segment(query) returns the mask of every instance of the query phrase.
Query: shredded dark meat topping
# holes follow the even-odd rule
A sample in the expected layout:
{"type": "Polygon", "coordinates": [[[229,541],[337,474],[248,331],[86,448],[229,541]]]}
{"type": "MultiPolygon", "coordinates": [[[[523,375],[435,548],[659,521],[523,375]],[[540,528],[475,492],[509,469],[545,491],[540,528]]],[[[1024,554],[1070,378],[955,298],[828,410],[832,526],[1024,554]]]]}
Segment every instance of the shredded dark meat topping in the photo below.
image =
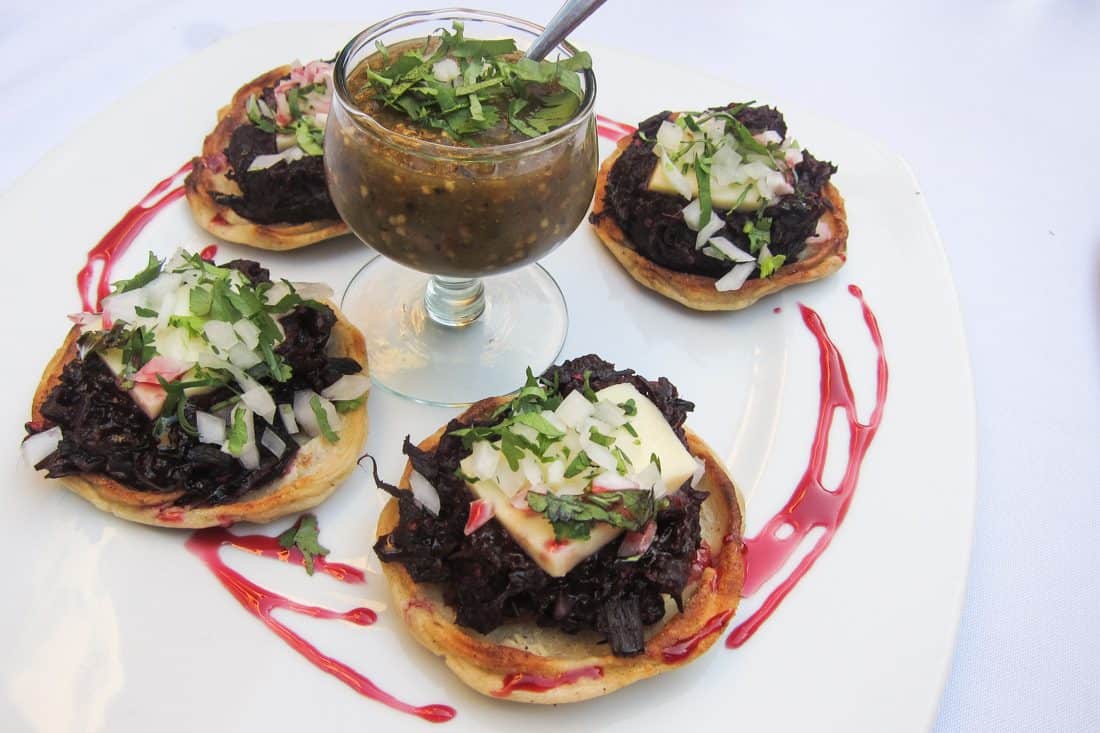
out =
{"type": "MultiPolygon", "coordinates": [[[[658,128],[673,113],[664,111],[641,122],[630,143],[613,165],[607,180],[607,208],[602,215],[612,216],[637,251],[651,261],[676,271],[718,278],[730,271],[732,263],[708,256],[695,247],[697,233],[687,226],[681,212],[687,202],[680,196],[652,191],[647,186],[659,159],[652,152],[658,128]]],[[[793,262],[803,250],[806,239],[814,234],[818,218],[832,207],[824,195],[824,188],[837,166],[819,160],[803,150],[803,161],[795,167],[796,176],[795,191],[765,209],[764,215],[773,219],[769,249],[773,255],[786,255],[788,263],[793,262]]],[[[781,113],[770,106],[746,107],[735,115],[753,134],[773,129],[785,139],[787,128],[781,113]]],[[[742,229],[755,214],[716,209],[727,225],[713,235],[726,237],[746,252],[750,250],[748,237],[742,229]]],[[[751,277],[759,277],[759,266],[751,277]]],[[[592,223],[598,223],[598,217],[594,214],[592,223]]],[[[732,109],[736,103],[720,109],[732,109]]]]}
{"type": "MultiPolygon", "coordinates": [[[[183,492],[173,503],[178,506],[209,506],[227,503],[281,476],[296,454],[298,445],[279,420],[269,426],[260,420],[256,430],[271,429],[285,442],[287,449],[280,458],[261,445],[259,467],[248,471],[238,460],[215,445],[203,444],[173,423],[159,436],[154,435],[154,423],[142,412],[99,356],[73,359],[64,367],[59,384],[51,390],[40,410],[45,422],[27,423],[27,433],[34,434],[58,425],[63,435],[57,449],[35,466],[52,478],[85,473],[103,474],[136,491],[168,494],[183,492]]],[[[289,382],[278,383],[268,376],[258,380],[271,391],[277,403],[291,402],[296,389],[322,390],[345,374],[361,372],[361,366],[353,359],[326,356],[326,348],[336,317],[330,308],[299,306],[279,319],[287,338],[275,349],[294,370],[289,382]]],[[[205,410],[233,395],[229,388],[224,388],[190,398],[185,414],[193,425],[196,409],[205,410]]],[[[270,282],[268,271],[250,260],[237,260],[223,265],[240,271],[254,283],[270,282]]]]}
{"type": "MultiPolygon", "coordinates": [[[[380,538],[374,547],[382,562],[400,562],[416,582],[440,584],[446,602],[455,609],[458,623],[485,634],[509,619],[523,619],[570,633],[591,629],[605,636],[614,654],[626,657],[644,652],[644,627],[660,620],[665,614],[664,594],[672,597],[679,606],[701,541],[699,515],[706,493],[693,490],[688,482],[672,495],[670,506],[657,515],[657,535],[649,549],[635,562],[618,558],[619,541],[613,541],[561,578],[553,578],[532,560],[495,518],[468,536],[463,533],[473,495],[455,471],[469,451],[449,432],[465,425],[452,419],[434,452],[423,452],[406,438],[403,448],[413,467],[435,486],[441,501],[439,516],[433,516],[414,501],[412,494],[374,478],[399,502],[399,523],[392,532],[380,538]]],[[[679,398],[677,388],[665,378],[650,382],[630,370],[619,370],[593,354],[550,367],[543,376],[552,383],[556,377],[562,396],[582,386],[586,369],[593,390],[628,381],[655,404],[684,442],[683,423],[693,404],[679,398]]]]}
{"type": "MultiPolygon", "coordinates": [[[[328,192],[322,156],[307,156],[292,162],[282,161],[265,169],[254,171],[247,170],[257,156],[277,153],[275,133],[266,132],[247,122],[235,129],[225,153],[231,167],[228,176],[236,180],[242,191],[242,195],[215,194],[215,201],[231,208],[242,217],[261,224],[286,223],[292,224],[339,218],[328,192]]],[[[263,89],[262,96],[271,108],[275,107],[273,87],[263,89]]]]}

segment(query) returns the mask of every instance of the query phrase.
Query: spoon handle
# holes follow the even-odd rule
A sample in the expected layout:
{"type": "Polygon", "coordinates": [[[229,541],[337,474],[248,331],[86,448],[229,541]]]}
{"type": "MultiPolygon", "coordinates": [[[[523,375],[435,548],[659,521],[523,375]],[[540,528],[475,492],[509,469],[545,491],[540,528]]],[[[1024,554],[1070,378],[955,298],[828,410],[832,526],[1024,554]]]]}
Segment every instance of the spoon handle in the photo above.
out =
{"type": "Polygon", "coordinates": [[[526,56],[536,61],[542,59],[561,42],[582,22],[605,2],[605,0],[566,0],[557,13],[547,25],[543,33],[536,39],[527,52],[526,56]]]}

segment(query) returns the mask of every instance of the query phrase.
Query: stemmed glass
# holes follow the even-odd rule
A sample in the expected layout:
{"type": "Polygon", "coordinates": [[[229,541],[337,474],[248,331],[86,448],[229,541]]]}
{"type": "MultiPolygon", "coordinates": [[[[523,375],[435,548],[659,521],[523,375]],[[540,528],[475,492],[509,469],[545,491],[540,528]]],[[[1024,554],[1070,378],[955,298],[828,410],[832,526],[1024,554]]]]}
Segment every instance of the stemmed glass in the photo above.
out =
{"type": "MultiPolygon", "coordinates": [[[[325,138],[325,161],[330,193],[341,216],[360,239],[378,252],[349,283],[341,306],[366,333],[372,377],[390,391],[429,404],[463,405],[487,395],[507,393],[519,386],[527,366],[537,373],[556,359],[566,335],[568,318],[564,298],[552,276],[535,262],[563,242],[583,220],[594,190],[598,155],[593,109],[596,87],[592,71],[582,71],[583,99],[573,119],[536,138],[476,147],[418,136],[399,126],[387,127],[355,104],[349,81],[358,66],[378,51],[379,40],[394,53],[405,42],[425,38],[455,20],[464,23],[466,37],[480,39],[513,38],[521,51],[543,30],[532,22],[489,12],[450,9],[400,14],[367,28],[348,43],[335,63],[333,103],[325,138]]],[[[562,42],[547,59],[572,57],[578,50],[562,42]]]]}

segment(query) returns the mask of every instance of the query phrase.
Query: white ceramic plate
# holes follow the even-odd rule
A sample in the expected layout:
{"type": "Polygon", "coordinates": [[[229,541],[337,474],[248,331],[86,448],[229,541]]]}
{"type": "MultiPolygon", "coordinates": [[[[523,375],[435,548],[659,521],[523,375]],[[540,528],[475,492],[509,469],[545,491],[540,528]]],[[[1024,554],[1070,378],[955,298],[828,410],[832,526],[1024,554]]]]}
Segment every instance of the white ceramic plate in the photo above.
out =
{"type": "MultiPolygon", "coordinates": [[[[318,647],[362,671],[387,691],[415,704],[448,703],[459,711],[451,730],[693,730],[709,724],[749,730],[920,730],[932,720],[950,660],[969,554],[975,484],[975,441],[970,376],[953,285],[933,223],[906,163],[868,138],[801,111],[774,96],[609,51],[593,50],[599,82],[598,112],[631,123],[661,109],[695,108],[749,97],[781,106],[796,137],[818,156],[840,163],[836,183],[848,201],[850,262],[837,276],[783,293],[744,313],[691,313],[634,285],[585,226],[543,262],[560,283],[573,315],[564,355],[597,353],[650,377],[666,375],[699,404],[689,422],[727,461],[748,498],[749,534],[784,503],[806,464],[818,402],[818,347],[798,316],[798,301],[817,309],[843,353],[865,418],[874,396],[874,352],[848,284],[860,284],[881,325],[892,376],[884,423],[870,450],[849,515],[830,548],[762,630],[739,651],[716,647],[693,665],[590,703],[553,709],[494,701],[467,691],[441,664],[403,633],[392,611],[371,628],[285,615],[281,618],[318,647]]],[[[131,525],[101,513],[23,466],[17,447],[35,383],[79,305],[73,281],[88,249],[149,188],[196,152],[218,109],[242,82],[289,59],[331,55],[358,27],[326,24],[266,27],[232,37],[164,74],[94,120],[14,186],[0,202],[4,233],[4,299],[8,325],[0,444],[6,446],[0,532],[7,561],[0,618],[7,648],[0,658],[0,730],[406,730],[428,725],[363,698],[303,660],[242,608],[183,546],[186,534],[131,525]]],[[[330,558],[377,567],[370,549],[379,500],[366,473],[358,472],[318,512],[330,558]]],[[[300,599],[342,608],[388,600],[384,581],[372,574],[365,591],[273,562],[222,551],[232,564],[262,583],[300,599]]],[[[454,412],[415,405],[376,389],[370,398],[371,429],[367,447],[391,480],[400,473],[402,437],[421,438],[454,412]]],[[[369,251],[347,238],[295,253],[257,255],[272,271],[295,279],[328,281],[339,292],[369,251]]],[[[159,253],[209,243],[180,202],[167,209],[141,236],[115,273],[133,271],[151,248],[159,253]]],[[[258,254],[222,244],[221,256],[258,254]]]]}

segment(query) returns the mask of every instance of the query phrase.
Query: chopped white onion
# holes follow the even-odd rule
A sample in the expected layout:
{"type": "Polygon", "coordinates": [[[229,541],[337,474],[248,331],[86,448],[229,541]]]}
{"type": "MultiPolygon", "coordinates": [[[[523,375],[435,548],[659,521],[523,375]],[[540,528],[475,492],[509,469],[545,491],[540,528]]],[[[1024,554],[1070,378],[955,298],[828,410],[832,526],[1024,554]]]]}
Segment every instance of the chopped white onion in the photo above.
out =
{"type": "Polygon", "coordinates": [[[724,237],[713,237],[708,240],[709,244],[714,247],[728,258],[737,263],[749,263],[757,261],[751,255],[738,247],[731,241],[724,237]]]}
{"type": "Polygon", "coordinates": [[[694,190],[688,178],[682,173],[677,165],[673,163],[666,153],[662,152],[660,160],[660,164],[665,175],[671,184],[681,196],[690,201],[694,196],[694,190]]]}
{"type": "Polygon", "coordinates": [[[229,350],[228,356],[231,363],[242,369],[248,369],[264,361],[261,356],[241,342],[236,342],[229,350]]]}
{"type": "Polygon", "coordinates": [[[329,400],[344,401],[357,399],[367,392],[370,386],[370,378],[360,374],[348,374],[341,377],[331,385],[323,390],[321,395],[329,400]]]}
{"type": "Polygon", "coordinates": [[[609,471],[615,471],[618,465],[618,461],[612,453],[605,447],[598,444],[589,442],[585,447],[585,451],[590,459],[597,465],[609,471]]]}
{"type": "Polygon", "coordinates": [[[55,451],[62,437],[62,431],[60,427],[56,426],[49,429],[27,437],[23,442],[21,447],[24,459],[31,467],[35,466],[55,451]]]}
{"type": "Polygon", "coordinates": [[[725,222],[718,216],[716,212],[712,211],[709,220],[697,233],[696,249],[702,248],[712,236],[724,226],[725,222]]]}
{"type": "Polygon", "coordinates": [[[551,462],[546,466],[546,480],[549,485],[556,486],[560,484],[563,480],[565,471],[567,467],[563,460],[558,459],[551,462]]]}
{"type": "Polygon", "coordinates": [[[331,287],[323,283],[305,282],[295,282],[293,285],[295,290],[303,299],[320,301],[329,300],[333,297],[333,291],[331,287]]]}
{"type": "Polygon", "coordinates": [[[495,477],[500,463],[501,455],[499,451],[493,447],[489,441],[479,440],[473,444],[471,455],[474,475],[481,479],[490,479],[495,477]]]}
{"type": "Polygon", "coordinates": [[[698,231],[700,227],[701,205],[700,201],[696,198],[691,201],[688,205],[683,208],[682,213],[685,223],[692,231],[698,231]]]}
{"type": "Polygon", "coordinates": [[[290,287],[284,282],[280,281],[273,284],[271,288],[265,293],[264,298],[267,305],[275,305],[291,292],[290,287]]]}
{"type": "Polygon", "coordinates": [[[594,492],[607,491],[634,490],[639,489],[639,483],[619,474],[613,470],[609,470],[594,478],[592,482],[592,488],[594,492]]]}
{"type": "Polygon", "coordinates": [[[226,427],[224,418],[202,411],[196,411],[196,426],[198,433],[199,441],[203,443],[219,445],[223,444],[226,439],[226,427]]]}
{"type": "Polygon", "coordinates": [[[677,152],[681,146],[684,140],[685,130],[671,121],[666,120],[661,123],[658,129],[656,136],[657,144],[666,152],[677,152]]]}
{"type": "Polygon", "coordinates": [[[420,505],[434,516],[438,516],[441,507],[441,503],[439,495],[435,488],[424,476],[414,470],[410,476],[410,486],[413,494],[416,500],[420,505]]]}
{"type": "Polygon", "coordinates": [[[161,300],[158,308],[157,329],[163,329],[168,326],[170,318],[174,313],[176,306],[177,296],[178,290],[172,290],[165,294],[161,300]]]}
{"type": "Polygon", "coordinates": [[[282,152],[293,147],[297,146],[297,138],[295,134],[291,133],[278,133],[276,136],[276,146],[277,152],[282,152]]]}
{"type": "Polygon", "coordinates": [[[210,344],[216,347],[223,352],[228,352],[239,340],[231,324],[223,321],[212,320],[204,324],[203,328],[203,332],[210,344]]]}
{"type": "Polygon", "coordinates": [[[432,69],[433,76],[439,81],[443,83],[450,83],[461,75],[461,70],[456,60],[452,58],[448,57],[433,64],[432,69]]]}
{"type": "Polygon", "coordinates": [[[563,423],[572,428],[580,426],[594,411],[594,406],[579,390],[575,390],[565,397],[554,413],[563,423]]]}
{"type": "Polygon", "coordinates": [[[295,417],[294,408],[289,404],[284,403],[278,405],[278,410],[284,427],[289,434],[293,435],[299,432],[299,428],[295,417]]]}
{"type": "Polygon", "coordinates": [[[241,400],[249,409],[263,417],[266,422],[273,423],[275,416],[276,405],[271,395],[264,387],[253,380],[249,380],[253,382],[241,393],[241,400]]]}
{"type": "MultiPolygon", "coordinates": [[[[242,448],[238,459],[245,468],[249,470],[253,470],[259,466],[260,461],[260,457],[255,435],[255,424],[253,411],[249,409],[244,409],[243,414],[247,431],[247,438],[242,448]]],[[[234,411],[234,420],[238,413],[234,411]]]]}
{"type": "Polygon", "coordinates": [[[756,263],[742,263],[734,266],[732,270],[721,278],[715,282],[715,289],[721,292],[735,291],[741,288],[756,267],[756,263]]]}
{"type": "Polygon", "coordinates": [[[248,167],[249,172],[267,169],[283,161],[292,162],[299,160],[305,157],[305,153],[299,146],[295,146],[274,154],[268,154],[256,156],[248,167]]]}
{"type": "Polygon", "coordinates": [[[650,462],[640,471],[634,477],[638,485],[638,488],[644,491],[652,490],[661,477],[660,472],[655,463],[650,462]]]}
{"type": "Polygon", "coordinates": [[[246,318],[242,318],[233,324],[232,327],[241,340],[248,349],[256,349],[259,344],[260,329],[250,320],[246,318]]]}
{"type": "Polygon", "coordinates": [[[617,428],[623,425],[628,421],[626,413],[621,407],[607,400],[600,400],[595,406],[594,417],[602,421],[612,428],[617,428]]]}
{"type": "Polygon", "coordinates": [[[696,489],[705,474],[706,469],[706,465],[704,461],[696,457],[695,461],[696,465],[692,475],[690,485],[692,489],[696,489]]]}
{"type": "Polygon", "coordinates": [[[564,433],[567,429],[567,427],[563,421],[553,411],[547,410],[543,410],[541,413],[542,417],[554,427],[564,433]]]}
{"type": "Polygon", "coordinates": [[[512,471],[505,461],[503,462],[497,474],[496,479],[499,487],[507,496],[512,496],[527,484],[527,480],[522,470],[512,471]]]}
{"type": "Polygon", "coordinates": [[[529,455],[525,455],[520,462],[520,468],[526,480],[531,484],[541,483],[543,479],[540,461],[529,455]]]}
{"type": "Polygon", "coordinates": [[[335,432],[339,432],[342,423],[342,419],[332,403],[311,390],[300,390],[294,394],[293,408],[294,416],[302,430],[312,437],[317,437],[323,434],[320,425],[311,405],[312,399],[316,397],[327,419],[330,428],[335,432]]]}
{"type": "Polygon", "coordinates": [[[286,449],[286,444],[284,440],[279,437],[276,433],[269,428],[265,428],[261,438],[261,445],[266,448],[277,457],[281,457],[284,453],[286,449]]]}

